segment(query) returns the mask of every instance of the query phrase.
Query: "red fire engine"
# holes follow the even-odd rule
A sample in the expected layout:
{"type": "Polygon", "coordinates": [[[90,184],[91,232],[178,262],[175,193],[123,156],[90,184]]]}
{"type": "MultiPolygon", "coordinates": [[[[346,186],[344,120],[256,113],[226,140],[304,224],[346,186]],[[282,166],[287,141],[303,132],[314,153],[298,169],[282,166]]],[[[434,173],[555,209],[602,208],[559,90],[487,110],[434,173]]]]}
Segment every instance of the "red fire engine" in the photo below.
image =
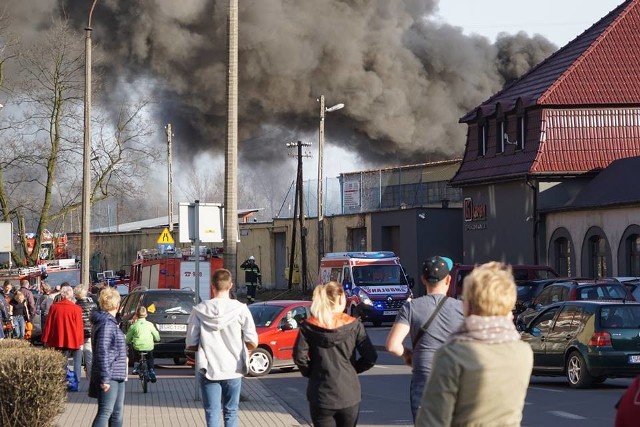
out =
{"type": "MultiPolygon", "coordinates": [[[[131,291],[140,286],[144,286],[150,289],[171,289],[188,288],[195,289],[195,249],[177,249],[168,253],[161,253],[155,249],[150,250],[144,249],[138,252],[137,258],[132,264],[131,269],[129,289],[131,291]]],[[[199,257],[199,272],[201,289],[205,283],[208,290],[211,280],[211,272],[223,267],[223,260],[214,254],[207,248],[201,247],[199,257]]]]}

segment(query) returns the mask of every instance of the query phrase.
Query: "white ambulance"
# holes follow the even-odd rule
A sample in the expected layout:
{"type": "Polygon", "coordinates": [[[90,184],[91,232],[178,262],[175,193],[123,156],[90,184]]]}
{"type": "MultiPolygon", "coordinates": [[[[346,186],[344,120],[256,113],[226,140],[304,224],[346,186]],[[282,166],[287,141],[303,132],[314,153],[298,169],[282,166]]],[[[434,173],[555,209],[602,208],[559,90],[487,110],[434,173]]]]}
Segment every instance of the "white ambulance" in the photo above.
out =
{"type": "Polygon", "coordinates": [[[335,281],[342,284],[347,298],[346,312],[365,321],[371,321],[375,326],[379,326],[383,321],[392,322],[403,304],[412,298],[413,279],[407,278],[398,258],[393,252],[387,251],[378,252],[342,252],[328,253],[322,258],[320,268],[319,283],[325,283],[329,281],[335,281]]]}

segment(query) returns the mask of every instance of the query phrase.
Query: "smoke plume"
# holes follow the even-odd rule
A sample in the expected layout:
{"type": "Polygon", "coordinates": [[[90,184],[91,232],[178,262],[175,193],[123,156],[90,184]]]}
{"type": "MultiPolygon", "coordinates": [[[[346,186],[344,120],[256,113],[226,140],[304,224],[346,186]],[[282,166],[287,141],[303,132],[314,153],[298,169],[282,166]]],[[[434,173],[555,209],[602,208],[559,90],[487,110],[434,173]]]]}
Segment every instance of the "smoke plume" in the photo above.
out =
{"type": "MultiPolygon", "coordinates": [[[[325,95],[327,107],[342,101],[347,107],[332,114],[326,129],[327,139],[357,153],[366,164],[388,166],[462,156],[467,126],[457,123],[462,115],[554,51],[556,47],[540,36],[530,38],[524,33],[500,36],[494,44],[484,37],[463,35],[462,29],[430,20],[437,10],[438,0],[319,0],[307,1],[273,0],[239,0],[239,114],[240,152],[243,159],[265,165],[283,161],[283,143],[317,132],[320,94],[325,95]]],[[[205,152],[220,153],[224,146],[226,123],[226,26],[227,0],[139,0],[133,1],[99,0],[93,15],[93,42],[111,94],[116,98],[124,88],[139,87],[153,94],[158,102],[158,121],[171,122],[183,141],[176,154],[184,159],[205,152]]],[[[52,15],[68,16],[78,29],[84,29],[91,0],[9,0],[8,11],[16,24],[12,30],[29,32],[24,36],[33,37],[50,23],[52,15]]]]}

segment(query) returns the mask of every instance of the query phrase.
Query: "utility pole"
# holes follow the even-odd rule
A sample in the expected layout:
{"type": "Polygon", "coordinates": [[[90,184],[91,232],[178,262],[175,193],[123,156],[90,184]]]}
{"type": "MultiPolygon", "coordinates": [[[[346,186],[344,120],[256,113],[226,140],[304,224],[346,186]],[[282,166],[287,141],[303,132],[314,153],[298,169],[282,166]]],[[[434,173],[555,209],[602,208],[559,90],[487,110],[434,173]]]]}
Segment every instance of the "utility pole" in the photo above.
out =
{"type": "Polygon", "coordinates": [[[318,252],[317,256],[318,266],[318,273],[320,270],[320,263],[325,251],[324,248],[324,220],[323,189],[323,151],[325,139],[325,113],[336,111],[345,107],[343,103],[336,104],[328,108],[325,105],[325,96],[321,94],[317,101],[320,103],[319,139],[318,154],[318,168],[317,191],[317,208],[318,228],[317,232],[318,246],[318,252]]]}
{"type": "Polygon", "coordinates": [[[304,143],[300,141],[296,143],[291,142],[286,145],[289,147],[297,147],[297,160],[298,164],[297,169],[296,189],[294,199],[294,211],[292,233],[292,238],[288,277],[288,288],[292,289],[293,268],[295,260],[296,222],[296,220],[299,224],[300,229],[301,251],[302,262],[301,271],[301,288],[303,292],[307,292],[307,263],[306,240],[307,230],[305,226],[304,217],[303,179],[303,157],[310,157],[309,154],[303,155],[302,147],[311,145],[308,143],[304,143]]]}
{"type": "Polygon", "coordinates": [[[173,223],[173,204],[172,181],[172,127],[170,123],[166,125],[166,129],[168,152],[168,222],[169,232],[172,233],[174,224],[173,223]]]}
{"type": "Polygon", "coordinates": [[[225,155],[225,184],[224,207],[224,265],[231,273],[233,279],[237,284],[237,232],[238,226],[237,203],[237,194],[238,144],[237,131],[238,77],[238,0],[229,0],[228,9],[227,36],[228,50],[227,95],[227,125],[225,155]]]}
{"type": "Polygon", "coordinates": [[[89,287],[91,283],[90,270],[90,212],[92,184],[90,164],[91,160],[91,130],[90,126],[91,120],[92,65],[91,52],[92,47],[91,32],[92,34],[91,22],[92,16],[97,0],[94,0],[88,15],[87,25],[85,29],[85,77],[84,100],[84,133],[83,156],[82,208],[81,245],[81,282],[89,287]]]}

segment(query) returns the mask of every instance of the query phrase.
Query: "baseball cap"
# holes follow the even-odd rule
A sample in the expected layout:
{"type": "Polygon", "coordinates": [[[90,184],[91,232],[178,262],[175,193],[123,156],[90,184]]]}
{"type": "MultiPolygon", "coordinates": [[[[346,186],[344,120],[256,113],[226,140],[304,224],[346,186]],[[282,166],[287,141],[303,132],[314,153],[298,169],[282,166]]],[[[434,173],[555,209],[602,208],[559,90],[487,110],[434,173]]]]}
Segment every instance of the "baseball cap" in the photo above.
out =
{"type": "Polygon", "coordinates": [[[440,281],[446,277],[450,272],[453,267],[453,262],[450,258],[439,256],[434,256],[427,259],[423,264],[422,273],[426,280],[431,283],[435,283],[440,281]]]}

